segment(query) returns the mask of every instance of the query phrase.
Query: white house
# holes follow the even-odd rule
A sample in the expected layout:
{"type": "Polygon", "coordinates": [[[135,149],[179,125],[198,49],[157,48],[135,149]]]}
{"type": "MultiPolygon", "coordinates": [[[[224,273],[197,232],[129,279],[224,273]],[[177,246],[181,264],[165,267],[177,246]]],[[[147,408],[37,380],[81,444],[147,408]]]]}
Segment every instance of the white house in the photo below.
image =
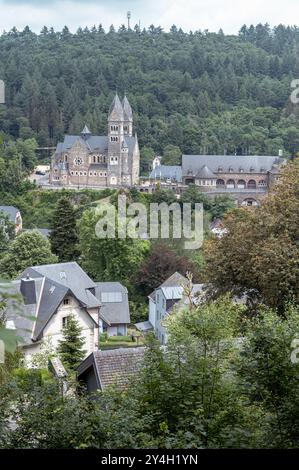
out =
{"type": "MultiPolygon", "coordinates": [[[[149,295],[149,321],[144,323],[150,323],[158,340],[163,344],[167,344],[167,331],[165,327],[165,321],[168,315],[172,314],[174,307],[179,305],[183,308],[189,301],[184,293],[185,287],[188,283],[187,278],[176,272],[171,276],[149,295]]],[[[203,293],[204,284],[194,284],[192,287],[192,292],[194,298],[203,293]]]]}
{"type": "Polygon", "coordinates": [[[130,319],[127,291],[120,283],[94,283],[76,262],[29,267],[12,284],[13,292],[21,294],[23,300],[20,312],[16,305],[16,301],[11,301],[5,313],[7,321],[7,326],[15,328],[24,341],[22,346],[26,358],[30,361],[31,356],[40,351],[41,345],[50,339],[52,345],[56,348],[63,337],[63,329],[67,322],[70,315],[74,316],[78,322],[81,329],[81,334],[84,339],[84,347],[87,356],[98,349],[99,333],[105,331],[110,335],[125,335],[130,319]]]}

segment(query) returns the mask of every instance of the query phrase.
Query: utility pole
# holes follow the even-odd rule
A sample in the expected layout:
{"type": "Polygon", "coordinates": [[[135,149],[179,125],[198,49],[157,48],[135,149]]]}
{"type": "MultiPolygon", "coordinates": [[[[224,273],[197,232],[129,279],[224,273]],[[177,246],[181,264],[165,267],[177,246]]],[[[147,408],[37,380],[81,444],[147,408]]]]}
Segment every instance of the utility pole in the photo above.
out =
{"type": "Polygon", "coordinates": [[[130,30],[130,25],[131,13],[129,10],[127,13],[128,26],[128,30],[130,30]]]}

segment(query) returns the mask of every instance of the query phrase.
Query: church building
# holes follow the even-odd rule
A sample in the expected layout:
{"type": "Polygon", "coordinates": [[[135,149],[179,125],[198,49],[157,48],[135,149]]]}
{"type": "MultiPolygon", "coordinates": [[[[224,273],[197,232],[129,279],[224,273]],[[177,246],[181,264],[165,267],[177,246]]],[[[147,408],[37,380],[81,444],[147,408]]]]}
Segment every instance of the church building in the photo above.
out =
{"type": "Polygon", "coordinates": [[[108,136],[94,136],[86,125],[80,135],[66,135],[63,142],[58,143],[56,150],[51,160],[50,184],[70,187],[75,186],[105,187],[116,186],[132,186],[138,184],[139,180],[140,156],[137,134],[133,135],[133,115],[131,107],[126,95],[121,103],[117,93],[109,109],[108,124],[108,136]]]}

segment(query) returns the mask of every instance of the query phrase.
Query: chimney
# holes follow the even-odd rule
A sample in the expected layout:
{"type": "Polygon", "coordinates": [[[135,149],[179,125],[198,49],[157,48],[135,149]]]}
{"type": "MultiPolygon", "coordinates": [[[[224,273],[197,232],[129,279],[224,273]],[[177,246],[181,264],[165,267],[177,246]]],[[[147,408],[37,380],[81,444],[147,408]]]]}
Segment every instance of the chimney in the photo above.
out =
{"type": "Polygon", "coordinates": [[[36,303],[36,299],[35,280],[31,278],[30,277],[28,272],[26,276],[26,277],[21,279],[20,290],[21,293],[23,297],[25,305],[31,305],[36,303]]]}

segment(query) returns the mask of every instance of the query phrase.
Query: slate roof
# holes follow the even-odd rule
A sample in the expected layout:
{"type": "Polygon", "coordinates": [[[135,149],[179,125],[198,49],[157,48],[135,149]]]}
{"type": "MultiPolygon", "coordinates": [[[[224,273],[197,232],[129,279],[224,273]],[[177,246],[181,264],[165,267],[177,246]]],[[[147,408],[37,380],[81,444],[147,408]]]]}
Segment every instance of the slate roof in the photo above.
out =
{"type": "Polygon", "coordinates": [[[9,219],[14,223],[15,223],[16,217],[18,213],[20,213],[19,209],[13,206],[0,206],[0,212],[2,212],[8,215],[9,219]]]}
{"type": "Polygon", "coordinates": [[[10,290],[24,300],[18,308],[22,315],[35,317],[32,319],[20,317],[16,308],[16,302],[12,300],[8,307],[6,312],[8,320],[13,321],[16,329],[20,331],[20,336],[25,336],[25,343],[30,344],[41,339],[44,329],[63,300],[68,295],[73,295],[84,308],[99,308],[99,315],[107,325],[116,324],[126,324],[130,323],[128,295],[127,289],[118,282],[94,283],[76,262],[71,262],[29,267],[24,270],[18,279],[7,285],[10,290]],[[24,292],[24,281],[31,281],[27,285],[27,296],[24,292]],[[102,293],[106,294],[105,302],[101,302],[102,293]],[[27,330],[24,335],[23,328],[27,330]]]}
{"type": "MultiPolygon", "coordinates": [[[[140,370],[141,369],[145,351],[145,347],[138,347],[134,348],[130,347],[131,348],[122,348],[110,350],[99,350],[92,353],[98,382],[101,389],[104,389],[110,386],[114,386],[121,390],[127,389],[125,388],[137,379],[137,375],[140,370]]],[[[84,369],[84,363],[79,366],[78,371],[79,379],[81,371],[84,369]]]]}
{"type": "Polygon", "coordinates": [[[66,295],[71,294],[75,296],[82,306],[88,308],[99,307],[100,303],[90,290],[95,289],[95,284],[80,267],[77,263],[63,263],[57,264],[29,267],[20,275],[18,279],[12,282],[10,288],[23,299],[17,310],[14,300],[8,307],[6,313],[8,320],[13,321],[16,328],[27,344],[32,344],[32,341],[37,341],[41,339],[43,330],[54,314],[66,295]],[[24,279],[30,282],[30,288],[27,292],[27,299],[22,286],[22,281],[24,287],[24,279]],[[28,315],[33,316],[34,319],[28,319],[28,315]],[[24,316],[20,317],[19,312],[24,316]],[[24,332],[24,328],[29,331],[24,332]]]}
{"type": "MultiPolygon", "coordinates": [[[[79,141],[81,145],[86,147],[89,152],[98,152],[102,154],[108,154],[108,136],[102,136],[88,135],[87,133],[85,139],[78,135],[65,135],[63,142],[58,143],[56,148],[55,155],[60,155],[61,153],[68,152],[77,141],[79,141]]],[[[125,145],[129,148],[129,154],[132,154],[136,143],[136,137],[130,136],[124,136],[125,145]]]]}
{"type": "Polygon", "coordinates": [[[218,155],[182,155],[182,172],[184,176],[193,175],[194,177],[204,165],[207,165],[212,172],[218,173],[222,169],[223,173],[228,173],[230,168],[232,173],[234,172],[238,173],[241,167],[245,173],[254,172],[260,173],[262,169],[265,172],[270,171],[274,164],[275,165],[281,164],[286,160],[282,158],[274,156],[240,156],[218,155]]]}
{"type": "Polygon", "coordinates": [[[197,177],[201,179],[215,179],[216,177],[215,173],[213,173],[207,165],[204,165],[199,171],[196,176],[197,177]]]}
{"type": "Polygon", "coordinates": [[[91,279],[76,262],[71,262],[67,263],[61,263],[37,266],[32,267],[24,271],[20,277],[24,277],[29,271],[30,277],[45,277],[72,291],[76,298],[86,307],[91,308],[100,306],[100,302],[98,300],[89,290],[95,288],[96,284],[91,279]]]}
{"type": "Polygon", "coordinates": [[[142,322],[139,322],[135,324],[135,326],[139,331],[144,332],[145,332],[153,330],[153,327],[150,321],[146,321],[142,322]]]}
{"type": "Polygon", "coordinates": [[[122,103],[124,114],[124,116],[125,120],[133,122],[133,114],[131,106],[128,100],[126,95],[125,95],[122,103]]]}
{"type": "Polygon", "coordinates": [[[152,179],[171,179],[181,183],[182,180],[182,170],[181,166],[161,165],[157,165],[151,172],[149,177],[152,179]]]}
{"type": "Polygon", "coordinates": [[[121,102],[119,98],[117,92],[116,94],[111,105],[109,110],[108,121],[123,121],[124,119],[124,110],[121,102]]]}
{"type": "Polygon", "coordinates": [[[128,297],[128,291],[121,283],[117,282],[96,282],[95,295],[101,304],[101,312],[111,325],[116,324],[130,324],[130,317],[128,297]]]}
{"type": "Polygon", "coordinates": [[[156,290],[152,292],[149,296],[154,302],[155,300],[155,293],[158,288],[163,288],[172,287],[176,288],[181,286],[187,284],[187,278],[182,275],[178,272],[175,272],[160,285],[156,290]]]}
{"type": "Polygon", "coordinates": [[[107,153],[108,149],[108,136],[96,136],[94,135],[86,136],[86,139],[83,139],[81,135],[65,135],[63,142],[58,143],[55,154],[59,154],[67,151],[71,149],[74,144],[79,141],[81,145],[87,147],[88,150],[93,152],[97,151],[101,153],[107,153]]]}
{"type": "MultiPolygon", "coordinates": [[[[22,338],[22,345],[32,344],[31,340],[32,336],[32,331],[34,324],[34,319],[36,315],[36,304],[30,304],[26,305],[21,301],[20,286],[20,281],[11,281],[13,282],[2,284],[2,289],[7,293],[9,292],[13,296],[15,296],[15,298],[10,297],[8,300],[7,305],[5,312],[5,316],[8,325],[12,325],[16,329],[17,335],[22,338]]],[[[38,281],[36,288],[40,293],[41,287],[41,280],[38,281]]]]}

